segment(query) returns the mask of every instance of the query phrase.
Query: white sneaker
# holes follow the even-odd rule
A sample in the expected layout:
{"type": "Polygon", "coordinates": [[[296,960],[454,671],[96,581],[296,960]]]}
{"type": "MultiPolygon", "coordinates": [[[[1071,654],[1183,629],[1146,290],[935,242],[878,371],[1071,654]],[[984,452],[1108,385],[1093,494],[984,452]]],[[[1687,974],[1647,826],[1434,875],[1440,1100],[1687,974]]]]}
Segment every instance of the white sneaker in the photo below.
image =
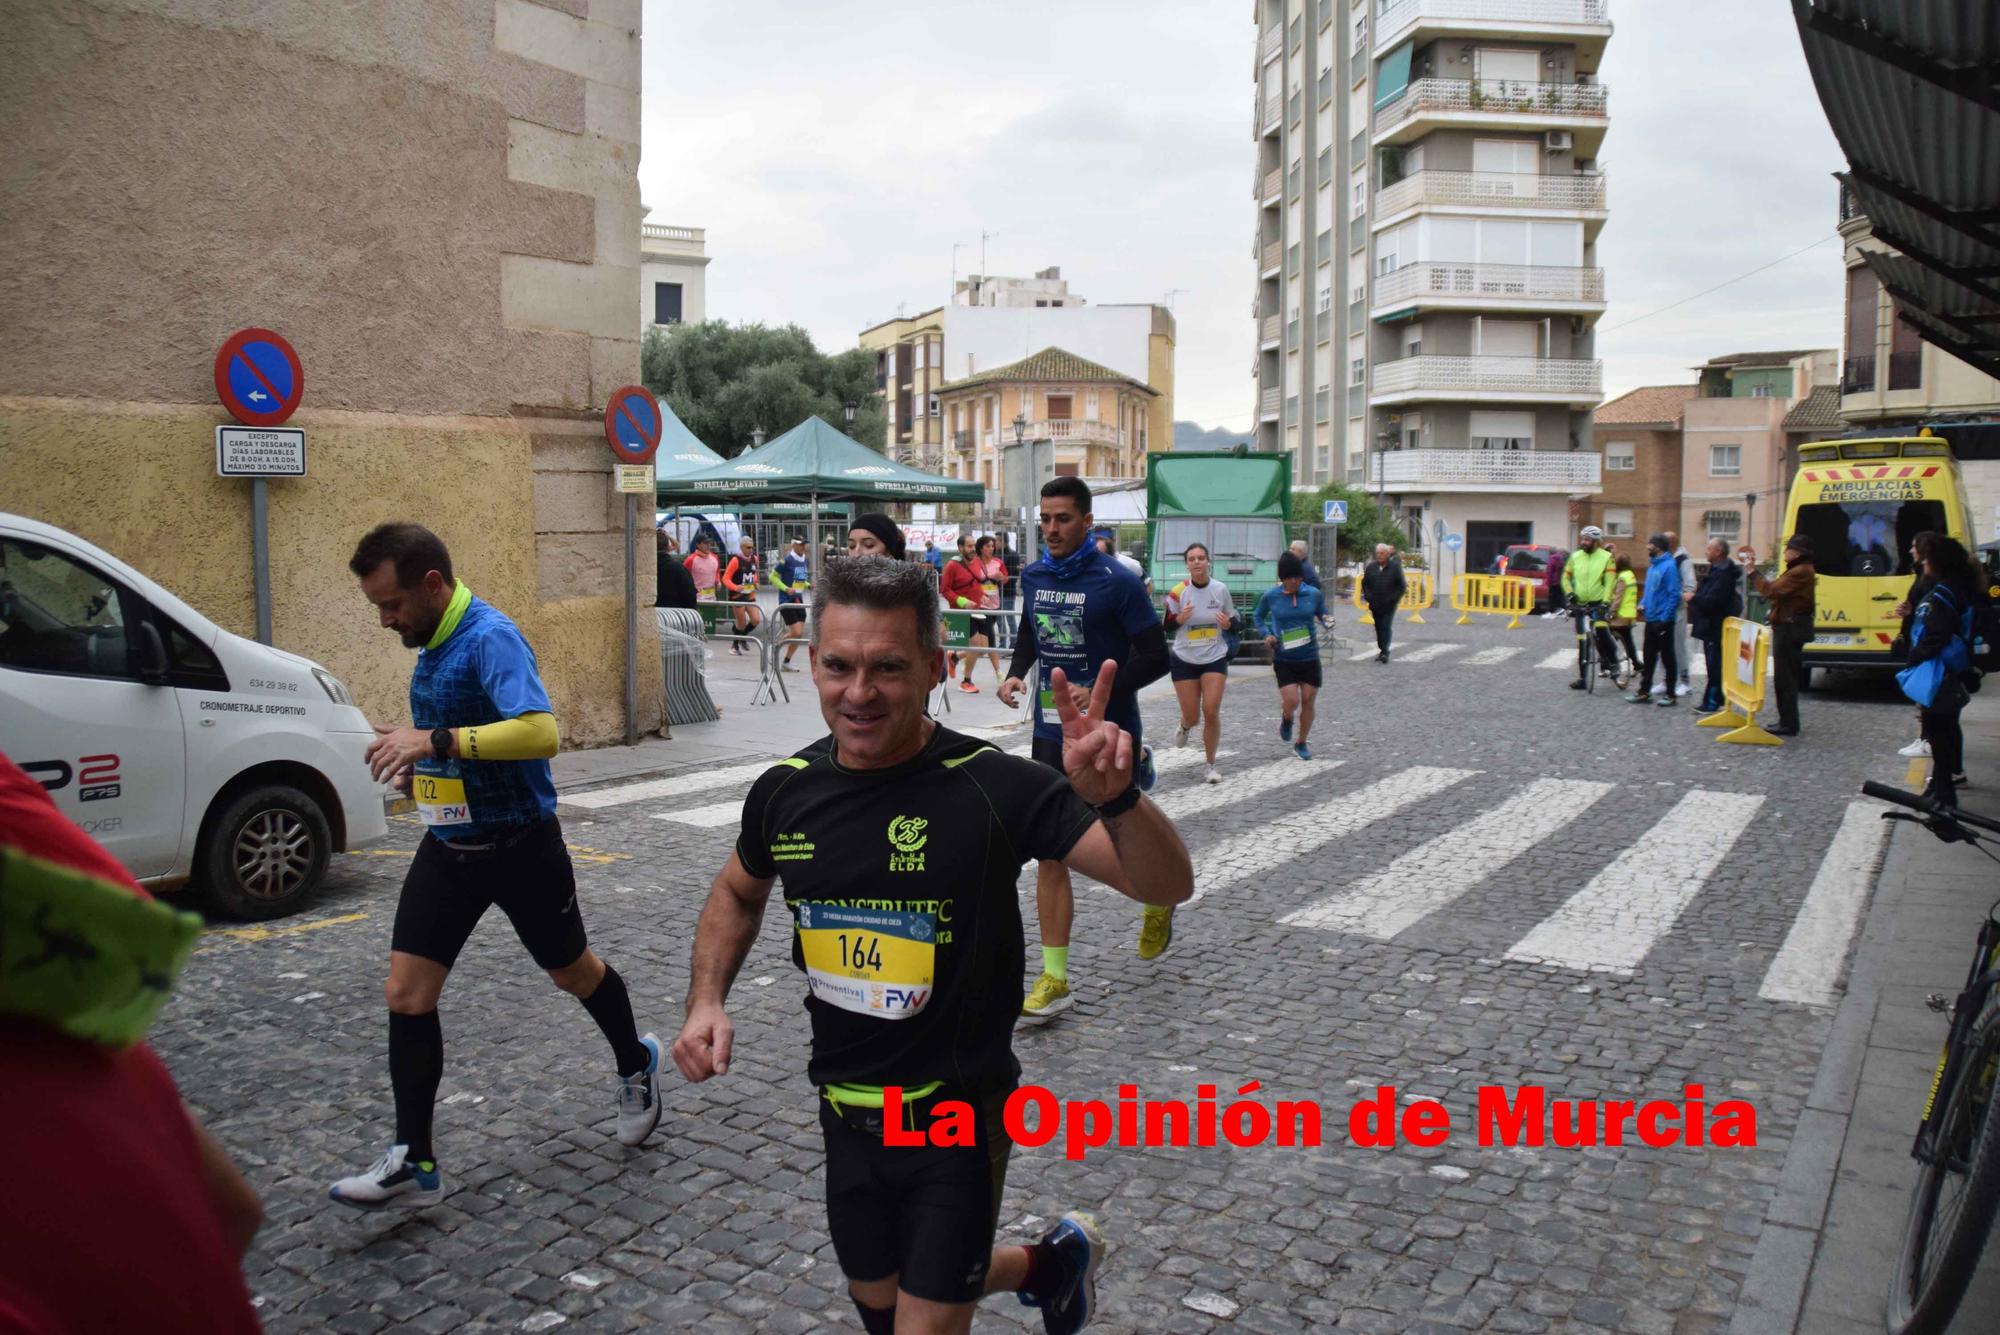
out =
{"type": "Polygon", "coordinates": [[[1207,764],[1204,771],[1204,782],[1210,784],[1218,784],[1222,782],[1222,776],[1215,764],[1207,764]]]}
{"type": "Polygon", "coordinates": [[[434,1162],[428,1170],[406,1161],[407,1145],[393,1145],[367,1172],[339,1180],[330,1186],[329,1197],[336,1202],[363,1209],[379,1209],[387,1206],[408,1207],[425,1205],[437,1200],[443,1195],[441,1175],[434,1162]]]}
{"type": "Polygon", "coordinates": [[[1931,756],[1932,752],[1930,744],[1927,740],[1920,738],[1897,750],[1897,755],[1907,758],[1923,758],[1931,756]]]}
{"type": "Polygon", "coordinates": [[[625,1146],[637,1146],[648,1137],[659,1121],[658,1074],[662,1059],[661,1041],[650,1031],[640,1039],[649,1052],[648,1065],[644,1070],[631,1076],[619,1078],[616,1096],[617,1116],[616,1138],[625,1146]]]}
{"type": "Polygon", "coordinates": [[[1174,734],[1174,747],[1179,748],[1186,747],[1191,730],[1187,725],[1178,725],[1174,734]]]}

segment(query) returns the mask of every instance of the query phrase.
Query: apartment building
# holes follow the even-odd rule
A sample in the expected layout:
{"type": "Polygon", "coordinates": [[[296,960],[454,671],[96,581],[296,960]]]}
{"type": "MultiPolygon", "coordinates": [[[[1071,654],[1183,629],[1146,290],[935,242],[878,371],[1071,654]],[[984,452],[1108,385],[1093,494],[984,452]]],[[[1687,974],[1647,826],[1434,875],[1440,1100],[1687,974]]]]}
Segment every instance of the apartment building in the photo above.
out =
{"type": "Polygon", "coordinates": [[[938,307],[907,317],[899,316],[861,331],[858,344],[876,354],[876,385],[884,394],[886,425],[882,448],[885,455],[921,468],[936,470],[941,462],[943,437],[937,394],[944,384],[944,308],[938,307]]]}
{"type": "Polygon", "coordinates": [[[1836,352],[1827,349],[1726,354],[1697,367],[1698,393],[1684,404],[1682,416],[1682,498],[1680,522],[1674,526],[1691,551],[1711,537],[1735,544],[1749,542],[1761,555],[1777,552],[1791,480],[1797,469],[1797,446],[1805,441],[1838,434],[1837,429],[1814,429],[1812,410],[1827,403],[1826,395],[1815,400],[1815,392],[1835,385],[1836,352]]]}
{"type": "Polygon", "coordinates": [[[964,307],[1063,308],[1087,305],[1082,296],[1070,292],[1057,265],[1035,272],[1032,279],[976,274],[955,282],[951,305],[964,307]]]}
{"type": "Polygon", "coordinates": [[[1001,487],[1000,452],[1009,442],[1051,440],[1055,474],[1082,477],[1093,483],[1143,477],[1145,456],[1151,441],[1151,410],[1161,394],[1142,381],[1052,346],[1020,361],[949,383],[940,395],[947,436],[944,470],[947,476],[978,480],[991,489],[1001,487]]]}
{"type": "Polygon", "coordinates": [[[704,228],[642,222],[639,246],[640,274],[640,317],[642,330],[684,323],[699,323],[705,320],[705,271],[708,264],[704,228]]]}
{"type": "MultiPolygon", "coordinates": [[[[1907,264],[1898,251],[1877,236],[1850,188],[1841,186],[1838,226],[1844,241],[1845,287],[1845,346],[1840,376],[1838,416],[1848,428],[1860,430],[1914,430],[1925,422],[1943,419],[2000,417],[2000,382],[1920,335],[1916,326],[1903,317],[1864,255],[1893,256],[1907,264]]],[[[1977,538],[1984,542],[2000,534],[2000,460],[1961,458],[1977,538]]]]}
{"type": "Polygon", "coordinates": [[[1595,76],[1612,31],[1606,0],[1256,0],[1255,188],[1257,447],[1291,452],[1297,486],[1341,480],[1374,488],[1403,515],[1423,546],[1439,532],[1459,532],[1474,555],[1511,541],[1569,542],[1575,506],[1600,491],[1601,471],[1587,444],[1602,381],[1592,330],[1606,300],[1594,244],[1608,216],[1605,180],[1596,162],[1608,125],[1606,91],[1595,76]]]}

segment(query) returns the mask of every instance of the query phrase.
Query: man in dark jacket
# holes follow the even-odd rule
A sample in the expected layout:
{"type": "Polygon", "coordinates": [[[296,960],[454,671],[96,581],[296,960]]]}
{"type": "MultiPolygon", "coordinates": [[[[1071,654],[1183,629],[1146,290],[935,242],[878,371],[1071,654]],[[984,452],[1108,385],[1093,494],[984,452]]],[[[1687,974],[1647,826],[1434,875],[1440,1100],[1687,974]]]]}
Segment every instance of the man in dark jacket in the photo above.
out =
{"type": "MultiPolygon", "coordinates": [[[[1773,674],[1780,722],[1773,735],[1791,736],[1799,734],[1798,693],[1804,670],[1802,649],[1814,634],[1816,577],[1810,540],[1796,533],[1786,543],[1783,555],[1786,568],[1776,581],[1753,569],[1750,574],[1751,587],[1769,599],[1773,647],[1773,674]]],[[[1756,558],[1753,550],[1749,555],[1753,567],[1756,558]]]]}
{"type": "Polygon", "coordinates": [[[1698,582],[1689,604],[1690,636],[1702,641],[1706,666],[1706,687],[1699,708],[1704,714],[1723,708],[1722,679],[1722,647],[1724,620],[1738,615],[1740,610],[1739,569],[1730,557],[1727,542],[1712,538],[1706,549],[1708,567],[1698,582]]]}
{"type": "Polygon", "coordinates": [[[1374,553],[1374,559],[1365,564],[1360,579],[1358,601],[1365,605],[1374,622],[1378,648],[1377,663],[1387,663],[1390,651],[1393,616],[1406,592],[1407,584],[1403,570],[1392,546],[1385,543],[1377,543],[1374,553]]]}

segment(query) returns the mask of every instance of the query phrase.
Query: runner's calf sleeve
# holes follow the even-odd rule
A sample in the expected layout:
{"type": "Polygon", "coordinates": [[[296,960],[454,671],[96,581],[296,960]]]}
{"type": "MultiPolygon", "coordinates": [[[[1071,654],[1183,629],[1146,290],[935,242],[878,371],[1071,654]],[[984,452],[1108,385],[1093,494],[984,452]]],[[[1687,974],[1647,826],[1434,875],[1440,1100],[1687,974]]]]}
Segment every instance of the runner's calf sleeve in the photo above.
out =
{"type": "Polygon", "coordinates": [[[581,1002],[612,1046],[620,1076],[629,1076],[644,1070],[649,1060],[649,1053],[639,1039],[627,989],[618,972],[607,964],[604,975],[597,988],[581,1002]]]}
{"type": "Polygon", "coordinates": [[[883,1309],[872,1308],[863,1304],[857,1299],[852,1299],[861,1319],[863,1328],[867,1335],[894,1335],[896,1311],[895,1307],[883,1309]]]}
{"type": "Polygon", "coordinates": [[[433,1161],[432,1130],[435,1099],[443,1068],[443,1051],[441,1025],[435,1009],[420,1015],[389,1012],[389,1067],[396,1113],[396,1143],[408,1146],[407,1161],[413,1163],[433,1161]]]}

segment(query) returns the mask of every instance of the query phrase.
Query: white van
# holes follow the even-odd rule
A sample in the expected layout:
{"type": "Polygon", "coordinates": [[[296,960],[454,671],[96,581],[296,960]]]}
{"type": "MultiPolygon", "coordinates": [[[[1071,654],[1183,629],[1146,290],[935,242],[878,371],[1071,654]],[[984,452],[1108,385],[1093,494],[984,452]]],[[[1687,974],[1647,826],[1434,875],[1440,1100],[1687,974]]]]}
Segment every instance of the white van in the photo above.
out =
{"type": "Polygon", "coordinates": [[[119,559],[55,527],[0,512],[0,750],[39,781],[63,810],[146,884],[169,889],[191,881],[208,907],[232,916],[263,920],[295,911],[322,880],[332,855],[383,838],[390,794],[373,781],[363,758],[373,730],[340,681],[313,662],[226,632],[119,559]]]}

